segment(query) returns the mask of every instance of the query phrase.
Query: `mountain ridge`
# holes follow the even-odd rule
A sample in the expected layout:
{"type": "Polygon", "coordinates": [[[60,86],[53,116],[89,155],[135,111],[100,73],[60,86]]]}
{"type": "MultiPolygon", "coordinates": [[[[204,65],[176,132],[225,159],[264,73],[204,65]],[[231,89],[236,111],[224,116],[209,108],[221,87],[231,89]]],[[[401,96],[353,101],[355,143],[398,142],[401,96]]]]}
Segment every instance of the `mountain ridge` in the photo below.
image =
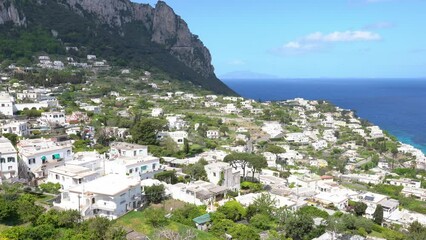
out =
{"type": "Polygon", "coordinates": [[[39,0],[35,1],[21,0],[0,0],[0,25],[9,26],[13,28],[29,29],[37,26],[49,31],[58,33],[57,39],[64,44],[74,44],[89,45],[88,49],[101,56],[106,55],[108,59],[131,59],[133,64],[137,65],[138,61],[143,62],[142,66],[159,67],[173,77],[182,80],[188,80],[196,84],[218,93],[235,95],[235,93],[217,78],[214,72],[214,68],[211,63],[211,54],[197,35],[192,34],[186,22],[175,13],[173,9],[161,0],[153,7],[148,4],[135,3],[128,0],[39,0]],[[130,57],[121,51],[113,54],[115,48],[128,48],[130,57]],[[98,45],[91,43],[91,41],[100,41],[98,45]],[[168,59],[169,56],[175,59],[168,59]]]}

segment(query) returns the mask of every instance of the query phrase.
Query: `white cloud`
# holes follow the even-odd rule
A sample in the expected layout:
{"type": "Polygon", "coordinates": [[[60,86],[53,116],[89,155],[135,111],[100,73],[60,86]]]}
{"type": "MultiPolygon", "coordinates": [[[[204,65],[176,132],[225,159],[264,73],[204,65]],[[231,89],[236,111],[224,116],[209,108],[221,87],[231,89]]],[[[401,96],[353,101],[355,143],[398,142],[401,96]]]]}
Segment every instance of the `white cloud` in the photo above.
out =
{"type": "Polygon", "coordinates": [[[294,40],[286,43],[282,46],[278,48],[272,50],[273,53],[288,55],[301,54],[320,51],[326,49],[330,44],[342,42],[347,42],[372,41],[376,41],[381,39],[380,35],[376,33],[368,31],[360,31],[347,31],[327,33],[317,32],[309,34],[303,37],[298,40],[294,40]]]}
{"type": "Polygon", "coordinates": [[[319,32],[313,33],[305,37],[305,41],[314,42],[344,42],[365,41],[369,41],[380,40],[381,38],[379,34],[367,31],[347,31],[343,32],[335,32],[327,34],[326,34],[319,32]]]}

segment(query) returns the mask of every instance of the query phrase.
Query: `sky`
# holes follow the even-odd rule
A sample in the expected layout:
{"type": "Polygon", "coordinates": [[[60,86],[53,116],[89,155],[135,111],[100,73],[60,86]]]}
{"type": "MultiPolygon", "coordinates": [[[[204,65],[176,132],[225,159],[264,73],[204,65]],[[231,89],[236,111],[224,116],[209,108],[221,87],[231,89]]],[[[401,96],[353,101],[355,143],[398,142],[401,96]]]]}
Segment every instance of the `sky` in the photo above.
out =
{"type": "MultiPolygon", "coordinates": [[[[211,53],[216,74],[222,76],[233,72],[246,71],[271,75],[284,78],[419,78],[426,77],[426,0],[213,0],[165,0],[188,24],[191,32],[199,36],[211,53]]],[[[133,0],[133,1],[155,5],[156,0],[133,0]]]]}

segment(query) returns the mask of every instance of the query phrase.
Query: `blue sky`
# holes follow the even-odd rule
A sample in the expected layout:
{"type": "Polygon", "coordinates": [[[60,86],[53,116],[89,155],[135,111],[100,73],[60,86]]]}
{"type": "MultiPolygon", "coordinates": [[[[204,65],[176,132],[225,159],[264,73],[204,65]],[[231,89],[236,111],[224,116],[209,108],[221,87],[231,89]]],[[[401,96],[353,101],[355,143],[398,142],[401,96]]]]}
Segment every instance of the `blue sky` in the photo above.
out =
{"type": "MultiPolygon", "coordinates": [[[[424,27],[426,20],[426,0],[254,0],[165,0],[187,23],[192,32],[198,35],[211,52],[217,76],[236,71],[248,71],[273,75],[288,78],[346,78],[361,77],[365,78],[396,77],[426,77],[426,31],[424,27]]],[[[134,2],[156,4],[154,0],[138,0],[134,2]]]]}

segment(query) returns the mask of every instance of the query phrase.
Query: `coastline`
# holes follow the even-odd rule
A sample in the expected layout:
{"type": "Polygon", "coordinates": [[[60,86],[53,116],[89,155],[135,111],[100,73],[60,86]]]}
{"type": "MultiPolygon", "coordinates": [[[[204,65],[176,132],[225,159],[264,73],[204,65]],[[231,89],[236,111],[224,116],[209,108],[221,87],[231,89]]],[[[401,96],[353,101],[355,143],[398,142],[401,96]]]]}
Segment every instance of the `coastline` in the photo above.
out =
{"type": "Polygon", "coordinates": [[[422,102],[426,102],[426,97],[424,93],[426,90],[426,83],[425,79],[339,79],[305,79],[238,79],[233,80],[229,79],[222,80],[230,87],[244,97],[264,101],[277,101],[299,97],[311,100],[327,100],[339,107],[355,111],[360,118],[365,119],[385,130],[397,138],[400,142],[411,145],[420,150],[426,155],[426,126],[423,124],[426,120],[426,110],[421,105],[422,102]]]}

